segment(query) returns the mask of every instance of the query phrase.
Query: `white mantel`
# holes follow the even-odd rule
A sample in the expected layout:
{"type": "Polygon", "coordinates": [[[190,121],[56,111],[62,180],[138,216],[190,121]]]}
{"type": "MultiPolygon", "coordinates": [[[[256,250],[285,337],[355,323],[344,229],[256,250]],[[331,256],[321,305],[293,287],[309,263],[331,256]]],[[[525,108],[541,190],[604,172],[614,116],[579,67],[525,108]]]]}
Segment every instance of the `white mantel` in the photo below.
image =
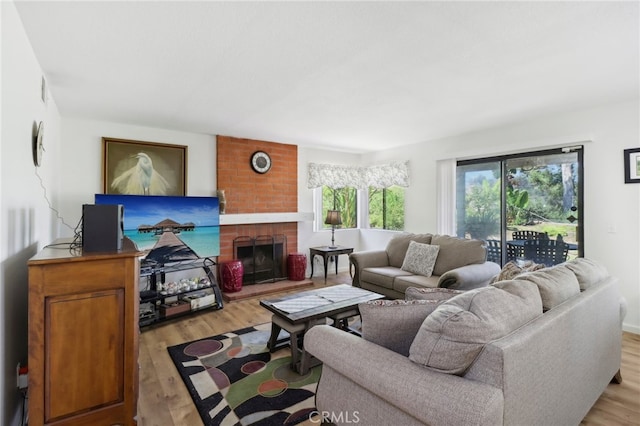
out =
{"type": "Polygon", "coordinates": [[[281,213],[263,213],[231,214],[220,214],[220,226],[229,225],[251,224],[270,223],[302,222],[314,220],[314,212],[283,212],[281,213]]]}

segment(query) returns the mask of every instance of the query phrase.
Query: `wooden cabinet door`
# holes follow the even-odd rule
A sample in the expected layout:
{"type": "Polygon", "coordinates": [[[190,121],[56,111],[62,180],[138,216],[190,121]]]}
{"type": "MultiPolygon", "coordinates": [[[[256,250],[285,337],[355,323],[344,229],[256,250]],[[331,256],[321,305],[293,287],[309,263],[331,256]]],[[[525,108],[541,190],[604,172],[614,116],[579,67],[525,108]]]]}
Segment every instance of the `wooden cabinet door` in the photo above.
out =
{"type": "Polygon", "coordinates": [[[124,289],[116,289],[107,291],[48,297],[45,302],[46,321],[45,342],[45,366],[46,376],[45,391],[48,396],[45,402],[45,424],[67,417],[89,411],[121,405],[124,401],[124,289]]]}

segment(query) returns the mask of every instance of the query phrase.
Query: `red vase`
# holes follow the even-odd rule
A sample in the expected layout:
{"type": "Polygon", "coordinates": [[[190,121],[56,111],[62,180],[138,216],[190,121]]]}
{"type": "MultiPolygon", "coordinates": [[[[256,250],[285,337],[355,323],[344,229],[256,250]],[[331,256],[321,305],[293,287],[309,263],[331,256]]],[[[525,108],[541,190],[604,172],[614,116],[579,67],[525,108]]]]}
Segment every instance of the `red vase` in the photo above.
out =
{"type": "Polygon", "coordinates": [[[221,277],[223,292],[230,293],[239,291],[242,289],[243,275],[243,266],[241,260],[234,260],[221,264],[221,277]]]}
{"type": "Polygon", "coordinates": [[[306,255],[303,253],[290,253],[288,256],[287,261],[288,279],[292,281],[300,281],[305,279],[307,261],[306,260],[306,255]]]}

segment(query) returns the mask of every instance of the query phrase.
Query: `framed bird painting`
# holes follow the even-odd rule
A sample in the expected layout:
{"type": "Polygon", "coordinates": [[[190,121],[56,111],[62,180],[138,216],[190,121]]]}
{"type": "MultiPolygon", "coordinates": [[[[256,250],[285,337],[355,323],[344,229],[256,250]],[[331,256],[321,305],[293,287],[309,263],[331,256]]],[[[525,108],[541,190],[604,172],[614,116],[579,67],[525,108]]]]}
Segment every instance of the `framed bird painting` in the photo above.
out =
{"type": "Polygon", "coordinates": [[[186,196],[187,156],[187,146],[102,137],[103,157],[103,193],[108,194],[141,195],[163,195],[186,196]]]}

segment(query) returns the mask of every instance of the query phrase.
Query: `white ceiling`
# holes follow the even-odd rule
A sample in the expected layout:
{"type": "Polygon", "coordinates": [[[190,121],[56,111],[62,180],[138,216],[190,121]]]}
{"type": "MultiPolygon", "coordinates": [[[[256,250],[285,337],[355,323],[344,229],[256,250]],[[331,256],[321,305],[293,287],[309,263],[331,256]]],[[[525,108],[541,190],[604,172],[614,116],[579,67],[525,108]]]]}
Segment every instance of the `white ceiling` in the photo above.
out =
{"type": "Polygon", "coordinates": [[[15,4],[62,116],[79,117],[192,132],[232,136],[366,152],[420,142],[506,124],[533,117],[640,97],[639,2],[214,2],[19,2],[15,4]]]}

